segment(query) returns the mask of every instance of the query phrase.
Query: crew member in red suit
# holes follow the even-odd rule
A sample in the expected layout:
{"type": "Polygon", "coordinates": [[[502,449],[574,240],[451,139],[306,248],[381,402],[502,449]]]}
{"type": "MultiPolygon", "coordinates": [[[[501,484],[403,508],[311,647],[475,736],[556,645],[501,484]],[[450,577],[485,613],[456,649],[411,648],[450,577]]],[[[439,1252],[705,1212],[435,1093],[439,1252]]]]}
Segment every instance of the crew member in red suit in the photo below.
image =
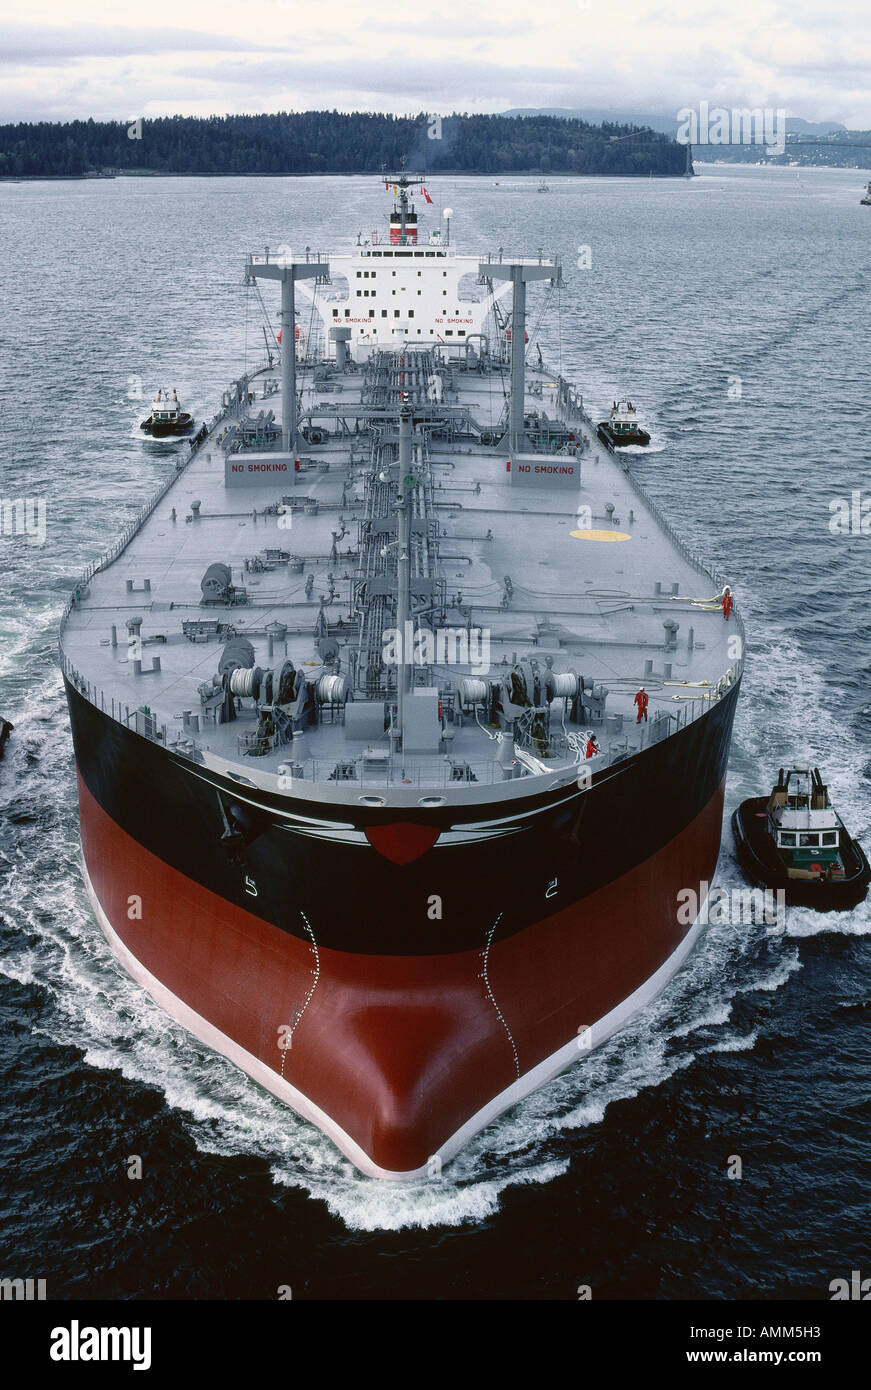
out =
{"type": "Polygon", "coordinates": [[[634,698],[634,702],[638,711],[636,723],[641,723],[642,717],[647,723],[648,717],[647,711],[649,696],[642,686],[637,692],[634,698]]]}
{"type": "Polygon", "coordinates": [[[728,621],[733,605],[733,601],[730,588],[726,587],[723,594],[722,604],[724,619],[728,621]]]}
{"type": "Polygon", "coordinates": [[[599,746],[593,733],[589,732],[587,740],[585,754],[585,758],[589,760],[600,752],[599,746]]]}

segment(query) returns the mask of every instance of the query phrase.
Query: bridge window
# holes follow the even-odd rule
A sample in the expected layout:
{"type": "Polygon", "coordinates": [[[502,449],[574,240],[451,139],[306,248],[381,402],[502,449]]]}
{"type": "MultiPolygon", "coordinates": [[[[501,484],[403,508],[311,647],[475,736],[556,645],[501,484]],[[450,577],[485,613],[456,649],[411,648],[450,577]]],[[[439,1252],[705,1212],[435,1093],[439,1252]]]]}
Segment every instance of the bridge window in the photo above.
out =
{"type": "Polygon", "coordinates": [[[815,833],[810,833],[806,832],[801,834],[799,842],[801,847],[809,847],[813,848],[819,846],[819,835],[815,833]]]}

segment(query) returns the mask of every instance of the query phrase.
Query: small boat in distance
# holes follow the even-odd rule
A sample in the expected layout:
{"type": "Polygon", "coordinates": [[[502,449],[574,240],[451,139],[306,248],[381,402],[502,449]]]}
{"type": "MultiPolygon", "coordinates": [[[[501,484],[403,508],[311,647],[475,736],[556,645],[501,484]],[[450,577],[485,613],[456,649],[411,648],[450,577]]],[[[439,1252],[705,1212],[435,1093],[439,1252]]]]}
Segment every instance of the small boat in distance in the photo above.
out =
{"type": "Polygon", "coordinates": [[[650,441],[650,434],[640,427],[636,410],[630,401],[620,401],[613,403],[608,420],[598,423],[597,433],[602,442],[612,448],[624,447],[630,445],[647,446],[650,441]]]}
{"type": "Polygon", "coordinates": [[[193,416],[182,410],[175,389],[171,393],[163,388],[159,388],[153,402],[151,415],[140,424],[140,429],[156,438],[188,433],[193,426],[193,416]]]}
{"type": "Polygon", "coordinates": [[[869,181],[864,195],[860,200],[860,204],[871,206],[871,181],[869,181]]]}
{"type": "Polygon", "coordinates": [[[544,179],[540,183],[537,190],[540,193],[548,193],[550,190],[548,185],[544,179]]]}
{"type": "Polygon", "coordinates": [[[821,911],[850,909],[865,898],[871,872],[862,846],[852,838],[832,805],[818,769],[796,768],[785,773],[782,768],[770,796],[745,800],[733,814],[732,822],[738,858],[748,877],[761,886],[784,890],[786,904],[805,906],[821,911]]]}

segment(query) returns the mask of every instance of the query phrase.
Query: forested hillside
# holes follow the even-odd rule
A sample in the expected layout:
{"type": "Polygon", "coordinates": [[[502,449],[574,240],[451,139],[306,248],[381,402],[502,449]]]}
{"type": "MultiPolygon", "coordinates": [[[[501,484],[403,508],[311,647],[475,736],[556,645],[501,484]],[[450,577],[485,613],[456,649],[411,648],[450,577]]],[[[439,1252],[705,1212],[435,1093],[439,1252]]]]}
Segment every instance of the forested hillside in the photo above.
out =
{"type": "Polygon", "coordinates": [[[315,111],[250,116],[146,118],[136,124],[88,121],[0,125],[0,176],[76,176],[109,170],[166,174],[297,174],[378,172],[385,166],[394,169],[404,154],[414,170],[495,173],[526,172],[625,175],[679,175],[685,171],[685,150],[664,135],[616,124],[598,125],[552,116],[455,115],[439,119],[382,114],[315,111]]]}

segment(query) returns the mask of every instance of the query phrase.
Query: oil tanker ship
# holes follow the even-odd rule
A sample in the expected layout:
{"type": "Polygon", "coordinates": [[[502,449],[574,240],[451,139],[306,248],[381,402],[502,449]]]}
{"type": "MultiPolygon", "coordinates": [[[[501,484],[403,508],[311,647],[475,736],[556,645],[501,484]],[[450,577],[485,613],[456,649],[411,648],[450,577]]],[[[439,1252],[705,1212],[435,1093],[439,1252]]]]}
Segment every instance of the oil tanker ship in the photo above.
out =
{"type": "Polygon", "coordinates": [[[155,498],[78,584],[62,617],[60,653],[75,746],[85,878],[97,919],[118,959],[171,1016],[314,1124],[364,1173],[390,1180],[432,1175],[492,1119],[602,1042],[666,986],[702,930],[679,906],[680,891],[711,882],[717,865],[728,753],[743,664],[743,628],[722,580],[678,538],[625,459],[602,446],[578,390],[548,366],[528,329],[527,289],[550,301],[563,283],[558,256],[458,253],[447,221],[425,231],[414,206],[430,196],[405,170],[384,184],[394,201],[388,224],[334,254],[252,254],[244,278],[262,304],[263,282],[279,283],[281,347],[265,326],[266,361],[234,382],[155,498]]]}

